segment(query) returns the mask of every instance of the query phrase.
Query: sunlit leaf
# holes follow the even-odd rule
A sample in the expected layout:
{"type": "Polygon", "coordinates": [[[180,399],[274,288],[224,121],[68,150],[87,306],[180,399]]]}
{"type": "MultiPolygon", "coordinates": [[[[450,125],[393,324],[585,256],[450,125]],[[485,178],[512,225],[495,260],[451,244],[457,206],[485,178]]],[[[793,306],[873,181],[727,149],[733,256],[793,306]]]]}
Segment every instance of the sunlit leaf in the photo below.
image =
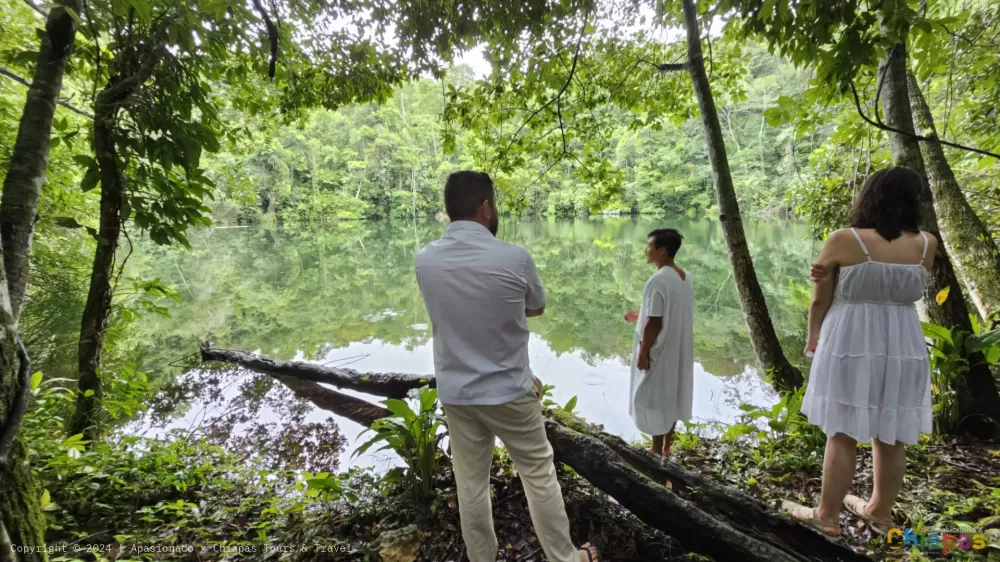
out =
{"type": "Polygon", "coordinates": [[[950,293],[950,286],[947,286],[941,290],[936,294],[935,299],[938,305],[943,305],[947,299],[950,293]]]}

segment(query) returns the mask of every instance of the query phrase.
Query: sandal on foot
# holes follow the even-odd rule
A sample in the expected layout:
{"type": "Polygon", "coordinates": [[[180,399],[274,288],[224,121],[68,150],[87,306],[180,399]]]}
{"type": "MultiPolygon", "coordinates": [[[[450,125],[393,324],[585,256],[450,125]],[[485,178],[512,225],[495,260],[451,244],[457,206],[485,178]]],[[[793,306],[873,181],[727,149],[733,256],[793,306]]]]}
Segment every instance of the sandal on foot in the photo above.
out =
{"type": "Polygon", "coordinates": [[[577,550],[580,552],[584,552],[587,556],[588,562],[597,562],[601,561],[597,548],[590,544],[591,543],[587,543],[577,550]]]}
{"type": "Polygon", "coordinates": [[[782,510],[787,512],[794,519],[819,531],[826,537],[835,538],[840,536],[841,532],[839,522],[833,525],[819,519],[816,515],[816,509],[807,507],[791,501],[786,500],[782,502],[782,510]]]}
{"type": "Polygon", "coordinates": [[[896,526],[894,522],[891,518],[876,518],[870,515],[867,508],[867,501],[857,496],[848,494],[845,498],[844,503],[846,508],[855,516],[867,524],[880,535],[887,535],[888,531],[896,526]]]}

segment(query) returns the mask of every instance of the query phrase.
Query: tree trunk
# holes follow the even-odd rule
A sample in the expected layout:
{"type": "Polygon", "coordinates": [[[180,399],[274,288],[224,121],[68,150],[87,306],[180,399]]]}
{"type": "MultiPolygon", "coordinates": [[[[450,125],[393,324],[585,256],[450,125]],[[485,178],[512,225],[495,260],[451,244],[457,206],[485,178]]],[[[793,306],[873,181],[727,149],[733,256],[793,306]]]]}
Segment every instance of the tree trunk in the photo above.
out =
{"type": "Polygon", "coordinates": [[[96,441],[99,437],[99,412],[103,391],[99,373],[103,338],[111,308],[113,292],[111,284],[122,220],[121,211],[126,179],[117,154],[115,131],[117,110],[116,87],[110,86],[101,92],[95,105],[94,149],[100,170],[101,188],[100,217],[97,245],[93,262],[88,295],[82,318],[78,350],[79,388],[76,408],[68,424],[69,435],[84,434],[85,440],[96,441]]]}
{"type": "Polygon", "coordinates": [[[93,441],[100,437],[98,417],[103,392],[99,371],[101,363],[103,333],[107,326],[113,295],[112,278],[118,241],[126,217],[121,215],[123,201],[126,196],[126,176],[117,152],[117,124],[118,112],[152,75],[166,51],[164,45],[156,45],[142,56],[134,54],[134,70],[111,78],[96,99],[93,141],[93,149],[100,172],[101,194],[99,230],[88,295],[83,314],[78,349],[79,389],[76,408],[68,424],[69,435],[84,434],[85,439],[93,441]]]}
{"type": "Polygon", "coordinates": [[[78,10],[77,0],[69,0],[61,6],[53,7],[46,20],[46,32],[41,35],[41,43],[32,83],[28,92],[15,143],[4,182],[0,210],[0,230],[12,313],[16,324],[27,287],[29,264],[29,257],[41,190],[47,171],[53,117],[61,89],[64,70],[75,40],[76,22],[66,9],[78,10]]]}
{"type": "MultiPolygon", "coordinates": [[[[889,139],[895,165],[911,167],[924,179],[921,195],[921,217],[923,229],[941,239],[934,202],[934,196],[930,189],[918,141],[912,136],[914,129],[907,84],[907,57],[905,46],[897,44],[889,53],[880,70],[884,75],[882,98],[886,124],[905,133],[889,133],[889,139]]],[[[980,437],[990,437],[996,433],[997,424],[991,420],[1000,420],[1000,398],[992,374],[981,353],[967,355],[969,368],[958,394],[959,417],[965,422],[959,425],[980,437]]],[[[972,329],[968,311],[961,287],[944,244],[939,244],[933,267],[929,275],[924,299],[929,317],[933,323],[970,333],[972,329]],[[936,303],[936,295],[947,287],[950,295],[941,306],[936,303]]]]}
{"type": "Polygon", "coordinates": [[[0,438],[12,431],[13,442],[8,462],[0,465],[0,561],[45,562],[48,558],[45,548],[46,523],[39,501],[41,496],[31,472],[24,441],[15,434],[19,417],[16,404],[27,390],[18,378],[17,323],[27,287],[30,251],[41,188],[47,171],[52,124],[66,63],[75,41],[76,22],[65,8],[78,9],[76,0],[68,0],[49,12],[32,83],[29,88],[0,198],[0,243],[3,259],[0,265],[0,362],[0,438]],[[22,548],[15,552],[14,545],[22,548]]]}
{"type": "Polygon", "coordinates": [[[46,562],[48,558],[45,548],[45,538],[46,522],[40,506],[39,500],[42,494],[35,482],[28,464],[27,451],[22,439],[17,438],[14,443],[9,467],[0,466],[0,561],[5,562],[46,562]],[[12,549],[14,545],[21,547],[35,547],[36,552],[25,552],[23,548],[15,553],[12,549]]]}
{"type": "MultiPolygon", "coordinates": [[[[686,547],[722,560],[759,561],[828,561],[859,562],[869,559],[840,544],[832,543],[817,533],[768,508],[764,503],[626,443],[621,439],[564,412],[551,411],[546,422],[546,430],[558,461],[563,462],[649,525],[675,537],[686,547]],[[661,483],[668,478],[673,484],[673,490],[667,490],[661,483]]],[[[334,381],[342,387],[387,397],[401,397],[407,389],[433,384],[434,378],[400,374],[372,375],[300,362],[278,361],[237,351],[214,349],[203,343],[201,351],[203,361],[226,361],[273,376],[319,407],[367,426],[387,413],[383,408],[329,389],[310,381],[334,381]]]]}
{"type": "Polygon", "coordinates": [[[0,265],[0,305],[0,385],[0,562],[45,562],[48,558],[45,548],[45,537],[46,523],[39,501],[41,494],[33,478],[24,441],[16,433],[27,397],[28,364],[21,364],[17,356],[16,329],[6,296],[6,281],[2,265],[0,265]],[[6,443],[11,443],[8,457],[3,457],[6,443]]]}
{"type": "Polygon", "coordinates": [[[17,329],[7,296],[7,284],[3,266],[0,262],[0,561],[47,561],[44,536],[46,525],[39,501],[41,497],[33,478],[24,441],[16,435],[27,398],[30,369],[26,355],[18,358],[17,329]]]}
{"type": "Polygon", "coordinates": [[[932,115],[915,78],[908,73],[908,93],[915,126],[921,135],[935,140],[930,142],[924,142],[921,147],[943,241],[949,254],[956,258],[955,265],[969,289],[970,295],[982,317],[987,320],[992,312],[1000,312],[1000,252],[992,237],[966,199],[945,156],[942,146],[939,142],[932,115]]]}
{"type": "Polygon", "coordinates": [[[803,377],[799,370],[790,364],[782,350],[769,314],[767,305],[755,272],[747,244],[726,153],[722,131],[713,97],[705,70],[701,44],[701,40],[694,0],[683,0],[683,4],[688,43],[688,60],[686,65],[693,82],[695,94],[700,110],[720,213],[720,219],[744,317],[758,363],[780,391],[794,390],[802,385],[803,377]]]}

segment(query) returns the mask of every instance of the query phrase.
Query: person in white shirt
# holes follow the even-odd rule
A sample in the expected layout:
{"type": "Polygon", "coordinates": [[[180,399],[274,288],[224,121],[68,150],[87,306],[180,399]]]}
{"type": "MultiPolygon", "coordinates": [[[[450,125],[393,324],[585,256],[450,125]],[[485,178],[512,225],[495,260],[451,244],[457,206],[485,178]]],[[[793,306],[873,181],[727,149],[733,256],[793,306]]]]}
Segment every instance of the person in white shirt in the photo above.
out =
{"type": "Polygon", "coordinates": [[[693,354],[693,286],[689,275],[675,263],[674,259],[682,243],[683,236],[676,229],[658,229],[649,233],[646,251],[647,261],[658,268],[644,286],[641,310],[625,312],[627,322],[637,322],[633,345],[629,412],[639,430],[652,436],[651,452],[665,457],[669,457],[676,421],[689,421],[692,413],[694,352],[693,354]]]}
{"type": "Polygon", "coordinates": [[[535,530],[547,558],[553,562],[597,562],[597,550],[587,543],[580,550],[573,546],[561,490],[557,480],[552,449],[547,439],[535,379],[529,366],[527,318],[543,315],[547,298],[535,264],[527,249],[496,239],[499,221],[492,179],[483,172],[463,171],[450,174],[445,187],[445,209],[452,222],[440,240],[430,243],[415,256],[416,276],[432,325],[436,383],[447,420],[463,536],[470,562],[495,562],[499,547],[493,526],[489,484],[496,437],[501,438],[521,477],[535,530]]]}

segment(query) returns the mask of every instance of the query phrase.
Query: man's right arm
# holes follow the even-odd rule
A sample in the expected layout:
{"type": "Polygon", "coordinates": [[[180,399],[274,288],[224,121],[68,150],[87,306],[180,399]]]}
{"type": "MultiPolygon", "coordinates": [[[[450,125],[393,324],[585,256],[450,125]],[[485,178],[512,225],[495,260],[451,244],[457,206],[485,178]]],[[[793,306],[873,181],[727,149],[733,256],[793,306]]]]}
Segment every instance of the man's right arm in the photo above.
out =
{"type": "Polygon", "coordinates": [[[544,314],[546,302],[546,294],[543,286],[535,263],[529,252],[526,259],[524,271],[524,276],[527,283],[525,305],[526,308],[525,313],[526,317],[537,317],[544,314]]]}

